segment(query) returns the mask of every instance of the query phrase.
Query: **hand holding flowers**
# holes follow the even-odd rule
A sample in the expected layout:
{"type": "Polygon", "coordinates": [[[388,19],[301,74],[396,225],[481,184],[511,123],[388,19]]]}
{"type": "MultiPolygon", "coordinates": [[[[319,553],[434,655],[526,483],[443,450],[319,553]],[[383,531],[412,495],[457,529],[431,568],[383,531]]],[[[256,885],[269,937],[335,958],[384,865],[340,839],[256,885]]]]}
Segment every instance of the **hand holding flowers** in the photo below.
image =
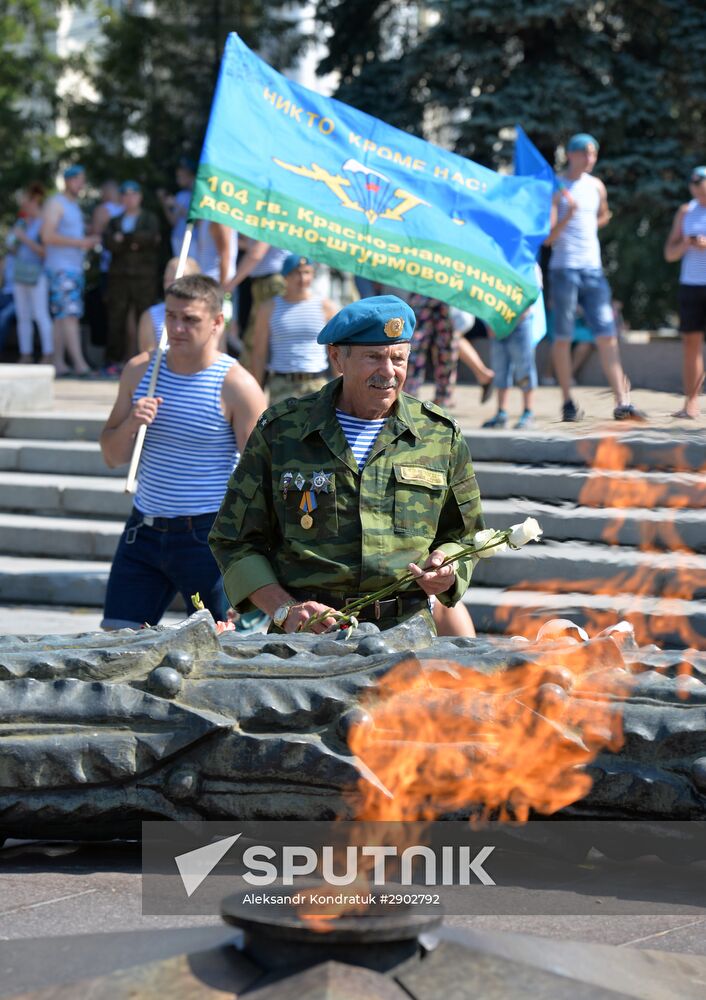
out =
{"type": "Polygon", "coordinates": [[[335,616],[337,624],[329,629],[348,627],[363,608],[374,602],[397,594],[417,582],[428,595],[442,593],[452,586],[454,577],[453,564],[459,560],[470,557],[475,561],[512,549],[518,549],[531,541],[539,541],[543,531],[536,520],[531,517],[506,529],[486,529],[476,532],[472,543],[449,557],[444,557],[443,551],[437,550],[428,557],[424,570],[414,563],[410,564],[410,572],[399,580],[363,598],[350,602],[338,611],[327,610],[325,614],[312,616],[300,630],[307,631],[326,617],[335,616]],[[425,585],[421,582],[422,576],[426,578],[425,585]]]}

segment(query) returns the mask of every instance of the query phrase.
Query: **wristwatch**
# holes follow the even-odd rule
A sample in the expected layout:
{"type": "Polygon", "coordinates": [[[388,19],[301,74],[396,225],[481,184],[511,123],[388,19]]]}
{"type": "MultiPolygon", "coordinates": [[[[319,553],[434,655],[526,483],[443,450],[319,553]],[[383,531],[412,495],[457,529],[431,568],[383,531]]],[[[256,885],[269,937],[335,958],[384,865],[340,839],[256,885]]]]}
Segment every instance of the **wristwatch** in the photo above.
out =
{"type": "Polygon", "coordinates": [[[295,600],[291,600],[286,602],[277,608],[273,614],[272,618],[273,622],[277,627],[282,628],[284,625],[291,609],[297,602],[295,600]]]}

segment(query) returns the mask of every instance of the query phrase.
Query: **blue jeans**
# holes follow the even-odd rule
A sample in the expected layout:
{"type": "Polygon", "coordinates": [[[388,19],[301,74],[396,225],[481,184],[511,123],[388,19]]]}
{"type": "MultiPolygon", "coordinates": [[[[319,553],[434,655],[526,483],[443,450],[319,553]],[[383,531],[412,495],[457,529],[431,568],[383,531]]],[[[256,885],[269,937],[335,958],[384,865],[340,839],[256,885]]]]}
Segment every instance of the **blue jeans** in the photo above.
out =
{"type": "Polygon", "coordinates": [[[532,344],[532,318],[530,314],[522,320],[509,335],[501,340],[494,337],[491,341],[491,364],[495,374],[493,381],[496,388],[510,388],[514,384],[526,391],[536,388],[538,382],[534,348],[532,344]]]}
{"type": "Polygon", "coordinates": [[[198,592],[205,606],[216,620],[225,620],[229,605],[223,589],[220,572],[208,546],[208,535],[217,512],[190,517],[155,519],[154,527],[143,522],[143,514],[134,507],[122,535],[113,561],[107,588],[102,628],[138,628],[145,624],[157,625],[178,592],[182,595],[189,615],[195,611],[190,597],[198,592]]]}
{"type": "Polygon", "coordinates": [[[614,336],[616,332],[610,287],[601,268],[558,268],[550,270],[551,284],[551,298],[554,317],[554,340],[571,340],[574,333],[574,324],[578,304],[583,308],[586,324],[595,337],[606,336],[614,336]]]}

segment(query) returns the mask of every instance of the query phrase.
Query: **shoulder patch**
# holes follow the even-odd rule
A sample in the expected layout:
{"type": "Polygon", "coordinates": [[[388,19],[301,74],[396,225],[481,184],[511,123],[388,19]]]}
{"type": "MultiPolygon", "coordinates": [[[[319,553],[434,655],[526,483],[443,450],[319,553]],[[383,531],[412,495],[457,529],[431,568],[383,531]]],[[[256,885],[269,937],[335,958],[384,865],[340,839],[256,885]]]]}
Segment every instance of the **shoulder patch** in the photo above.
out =
{"type": "Polygon", "coordinates": [[[429,414],[432,414],[442,419],[453,427],[457,431],[461,430],[456,420],[448,411],[431,401],[424,401],[421,405],[424,410],[429,414]]]}
{"type": "Polygon", "coordinates": [[[263,413],[257,422],[257,426],[261,429],[273,422],[273,421],[295,409],[299,401],[294,397],[290,397],[282,401],[267,408],[263,413]]]}

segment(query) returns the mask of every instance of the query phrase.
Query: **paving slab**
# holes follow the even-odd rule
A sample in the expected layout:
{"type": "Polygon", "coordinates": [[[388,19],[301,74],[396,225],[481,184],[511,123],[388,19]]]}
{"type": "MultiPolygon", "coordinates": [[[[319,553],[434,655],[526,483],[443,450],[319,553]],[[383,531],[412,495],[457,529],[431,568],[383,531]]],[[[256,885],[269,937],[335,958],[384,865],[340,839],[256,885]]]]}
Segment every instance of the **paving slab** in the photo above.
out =
{"type": "MultiPolygon", "coordinates": [[[[142,916],[140,902],[140,854],[137,844],[26,844],[9,842],[0,856],[0,998],[23,989],[37,989],[54,982],[66,982],[115,968],[126,968],[159,955],[198,950],[190,943],[192,934],[204,946],[232,939],[233,930],[225,929],[215,916],[184,917],[142,916]]],[[[532,963],[559,970],[566,961],[576,969],[584,961],[598,978],[613,954],[602,950],[601,945],[621,948],[620,984],[631,988],[629,995],[654,1000],[691,1000],[700,996],[703,962],[695,959],[706,954],[706,917],[700,911],[690,915],[651,913],[651,905],[660,903],[659,890],[643,893],[644,913],[617,916],[601,913],[591,916],[517,914],[449,917],[444,925],[466,943],[497,954],[513,951],[532,963]],[[680,970],[687,975],[688,988],[676,995],[665,991],[669,976],[680,970]],[[563,950],[558,943],[572,941],[596,944],[595,951],[563,950]],[[540,935],[539,942],[519,935],[540,935]],[[694,956],[692,963],[677,954],[694,956]],[[636,949],[643,958],[630,955],[636,949]],[[514,937],[499,937],[501,931],[514,937]]],[[[611,866],[605,871],[597,864],[589,892],[598,901],[611,891],[611,866]]],[[[651,867],[647,863],[643,886],[651,886],[651,867]]]]}
{"type": "MultiPolygon", "coordinates": [[[[103,611],[94,607],[38,604],[29,605],[18,603],[11,605],[0,605],[0,635],[78,635],[99,632],[103,611]]],[[[170,611],[164,615],[161,624],[172,625],[184,620],[184,613],[170,611]]]]}

